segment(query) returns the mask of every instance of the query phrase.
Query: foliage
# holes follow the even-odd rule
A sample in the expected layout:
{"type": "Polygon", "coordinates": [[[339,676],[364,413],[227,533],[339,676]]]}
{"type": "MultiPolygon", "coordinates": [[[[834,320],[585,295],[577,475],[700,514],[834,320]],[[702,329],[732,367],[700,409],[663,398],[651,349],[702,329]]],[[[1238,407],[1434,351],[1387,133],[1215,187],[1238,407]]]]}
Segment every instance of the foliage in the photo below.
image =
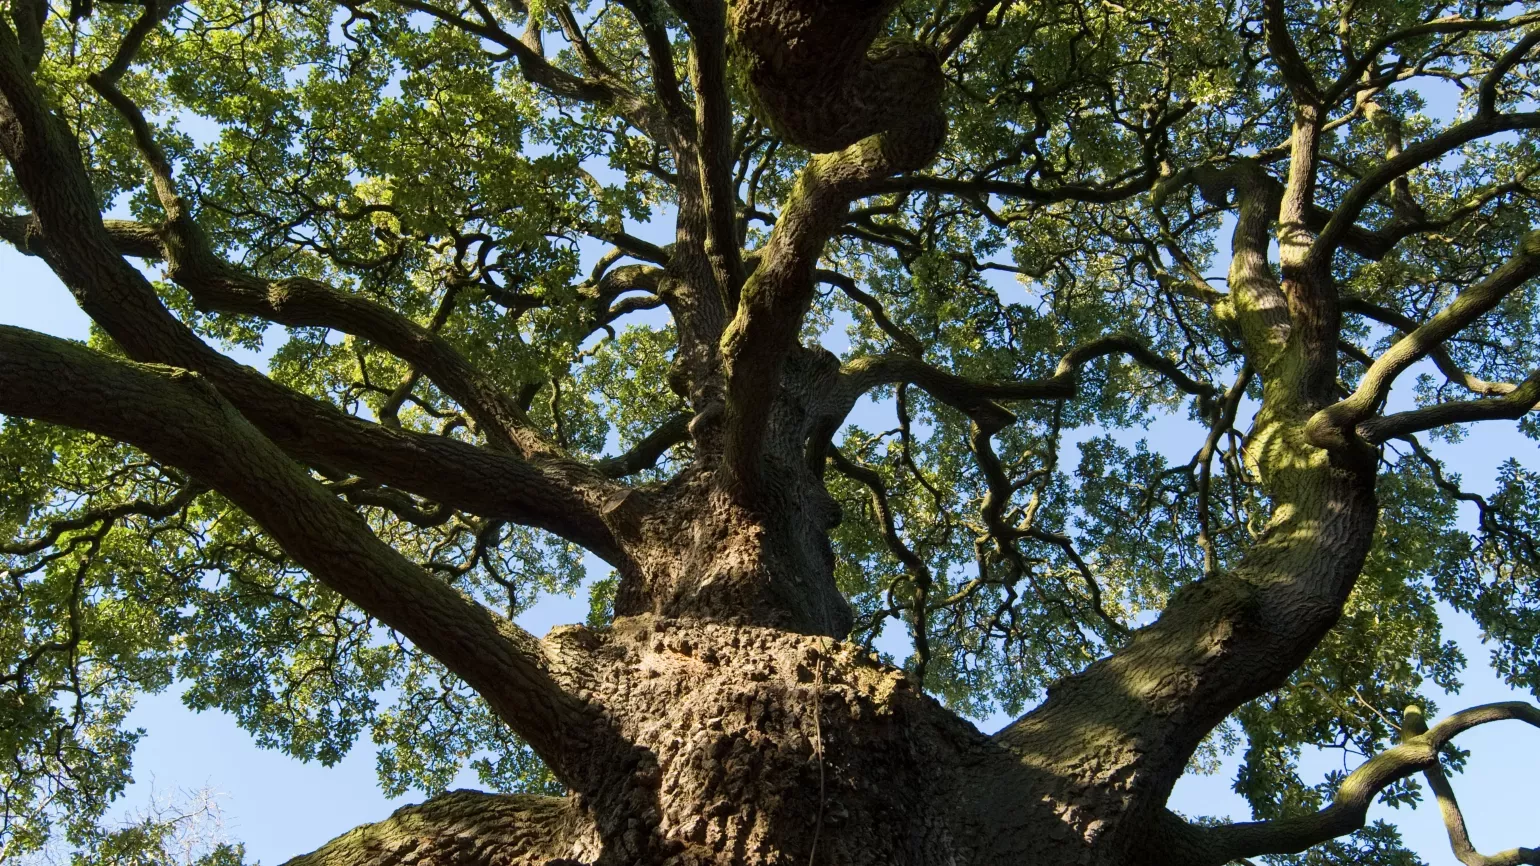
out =
{"type": "MultiPolygon", "coordinates": [[[[979,382],[1046,379],[1066,352],[1105,334],[1128,333],[1220,395],[1190,396],[1141,363],[1113,356],[1085,368],[1077,398],[1011,403],[1016,422],[978,443],[976,418],[910,383],[879,388],[837,436],[837,453],[879,482],[831,469],[824,477],[844,519],[832,532],[837,583],[856,611],[855,639],[871,644],[888,628],[908,630],[908,666],[940,700],[973,717],[1020,711],[1152,620],[1184,585],[1234,566],[1255,543],[1271,513],[1246,436],[1262,393],[1231,324],[1191,282],[1214,283],[1228,258],[1232,203],[1195,185],[1155,189],[1183,167],[1260,164],[1278,172],[1291,129],[1284,79],[1268,55],[1259,2],[997,3],[946,65],[950,138],[930,167],[862,201],[825,250],[819,266],[845,278],[826,282],[800,326],[846,364],[917,344],[924,362],[979,382]],[[1005,475],[1005,502],[989,514],[991,458],[1005,475]],[[888,535],[926,564],[917,573],[888,535]]],[[[683,339],[649,287],[605,282],[661,249],[679,207],[677,157],[622,112],[535,85],[516,53],[418,4],[197,1],[170,6],[120,83],[169,155],[197,222],[221,257],[268,280],[305,277],[400,313],[470,359],[570,456],[590,460],[622,454],[691,405],[671,385],[683,339]]],[[[84,845],[128,781],[136,732],[122,726],[136,695],[183,683],[189,708],[227,711],[264,747],[331,764],[366,734],[378,744],[385,791],[441,791],[466,766],[496,790],[559,791],[551,775],[468,687],[394,631],[316,581],[229,500],[129,447],[77,431],[9,417],[0,436],[0,732],[1,851],[40,851],[57,834],[84,845]]],[[[1465,661],[1439,629],[1449,609],[1471,614],[1492,642],[1494,667],[1513,685],[1540,695],[1540,478],[1510,461],[1490,497],[1474,497],[1441,462],[1459,446],[1455,427],[1428,444],[1397,438],[1381,449],[1380,521],[1373,549],[1337,627],[1284,688],[1237,711],[1226,728],[1244,759],[1236,784],[1261,819],[1320,808],[1341,779],[1314,784],[1298,774],[1300,755],[1319,747],[1370,756],[1397,740],[1400,709],[1457,686],[1465,661]]],[[[1334,274],[1342,295],[1422,322],[1501,264],[1535,220],[1536,135],[1524,128],[1464,143],[1365,207],[1364,225],[1427,222],[1381,257],[1338,252],[1334,274]]],[[[315,475],[357,507],[381,539],[477,601],[514,617],[543,594],[592,590],[594,626],[614,616],[615,578],[585,583],[585,552],[573,541],[315,466],[315,475]]],[[[478,445],[489,439],[442,387],[376,341],[319,325],[283,326],[201,304],[164,267],[150,266],[167,307],[214,345],[261,350],[273,381],[363,418],[478,445]]],[[[1482,70],[1528,30],[1403,39],[1391,83],[1369,89],[1325,140],[1317,200],[1335,207],[1370,167],[1471,117],[1482,70]]],[[[167,218],[127,122],[86,79],[108,65],[142,10],[115,3],[48,19],[38,81],[79,140],[100,203],[114,214],[157,225],[167,218]]],[[[625,4],[470,2],[452,13],[535,25],[553,70],[580,77],[595,69],[640,93],[655,86],[643,24],[625,4]]],[[[1287,5],[1298,48],[1323,82],[1392,30],[1442,16],[1497,17],[1493,4],[1359,1],[1287,5]]],[[[745,249],[760,248],[809,156],[756,117],[741,83],[733,92],[735,171],[745,249]]],[[[1540,365],[1540,307],[1529,284],[1445,344],[1450,364],[1490,382],[1520,381],[1540,365]]],[[[1391,828],[1376,823],[1352,839],[1283,862],[1415,863],[1391,828]]],[[[1358,386],[1357,355],[1382,353],[1401,335],[1388,321],[1354,313],[1345,319],[1342,387],[1358,386]]],[[[889,22],[891,34],[936,42],[953,4],[908,0],[889,22]]],[[[1459,382],[1430,365],[1393,399],[1422,407],[1461,396],[1459,382]]],[[[692,463],[686,438],[633,480],[656,485],[692,463]]],[[[1502,106],[1529,106],[1540,94],[1527,61],[1501,87],[1502,106]]],[[[682,73],[689,43],[674,12],[640,3],[659,18],[682,73]]],[[[0,209],[29,209],[12,175],[0,172],[0,209]]],[[[1395,805],[1419,798],[1410,782],[1382,793],[1395,805]]]]}

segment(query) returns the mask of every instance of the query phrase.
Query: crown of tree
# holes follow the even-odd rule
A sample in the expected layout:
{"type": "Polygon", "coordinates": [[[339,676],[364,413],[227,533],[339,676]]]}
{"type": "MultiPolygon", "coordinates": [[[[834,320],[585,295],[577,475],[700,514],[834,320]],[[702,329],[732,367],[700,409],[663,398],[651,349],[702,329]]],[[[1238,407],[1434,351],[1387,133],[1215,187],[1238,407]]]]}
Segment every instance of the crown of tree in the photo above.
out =
{"type": "Polygon", "coordinates": [[[0,239],[48,264],[94,323],[88,344],[0,325],[0,861],[66,843],[88,863],[165,855],[167,821],[114,830],[102,816],[130,779],[133,697],[183,681],[189,706],[230,712],[262,745],[333,763],[363,734],[379,742],[385,790],[439,792],[468,765],[494,793],[445,793],[302,857],[300,864],[1227,863],[1238,859],[1399,864],[1415,859],[1367,808],[1436,795],[1456,854],[1469,866],[1540,862],[1535,850],[1477,853],[1444,774],[1458,732],[1507,718],[1540,726],[1540,710],[1521,702],[1475,706],[1430,725],[1429,687],[1454,687],[1465,660],[1440,632],[1441,609],[1473,616],[1512,687],[1540,689],[1539,478],[1513,461],[1482,497],[1444,466],[1469,423],[1502,421],[1540,436],[1540,235],[1529,233],[1537,202],[1540,13],[1531,4],[1165,0],[631,0],[573,5],[557,0],[100,0],[8,0],[0,25],[0,239]],[[1223,749],[1244,749],[1237,785],[1257,820],[1233,825],[1180,817],[1165,806],[1177,778],[1223,749]],[[589,592],[591,619],[538,639],[512,621],[543,592],[589,592]],[[1297,767],[1309,747],[1343,748],[1360,767],[1313,785],[1297,767]],[[908,657],[870,656],[884,628],[908,634],[908,657]],[[1140,437],[1154,418],[1188,439],[1153,449],[1140,437]],[[1020,718],[990,737],[964,720],[1004,711],[1020,718]],[[265,373],[232,359],[232,349],[262,350],[265,373]]]}

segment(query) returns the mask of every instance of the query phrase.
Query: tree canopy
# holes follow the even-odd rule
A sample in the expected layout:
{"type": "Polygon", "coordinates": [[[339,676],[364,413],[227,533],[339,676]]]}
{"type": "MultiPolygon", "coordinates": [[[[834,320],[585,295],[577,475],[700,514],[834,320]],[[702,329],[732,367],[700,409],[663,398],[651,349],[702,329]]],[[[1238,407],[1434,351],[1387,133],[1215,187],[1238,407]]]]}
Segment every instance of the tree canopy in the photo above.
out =
{"type": "MultiPolygon", "coordinates": [[[[9,0],[0,34],[0,239],[49,263],[94,322],[88,345],[0,325],[0,862],[62,839],[103,860],[165,840],[99,823],[130,777],[134,696],[186,682],[188,706],[229,712],[261,745],[327,763],[372,736],[385,791],[438,793],[469,765],[489,790],[551,795],[605,787],[564,762],[586,701],[558,651],[510,622],[545,592],[589,592],[589,634],[639,615],[776,629],[864,646],[897,627],[914,651],[891,661],[916,688],[963,716],[1029,712],[998,741],[1023,756],[1059,717],[1123,723],[1157,790],[1220,748],[1243,753],[1237,784],[1258,824],[1158,826],[1194,863],[1268,854],[1281,862],[1413,862],[1389,825],[1363,823],[1369,801],[1417,802],[1424,776],[1472,859],[1441,765],[1460,766],[1450,737],[1474,724],[1540,713],[1512,703],[1438,717],[1427,692],[1455,686],[1467,661],[1439,629],[1441,608],[1474,617],[1507,684],[1540,695],[1540,468],[1505,463],[1493,496],[1472,494],[1444,464],[1471,422],[1512,423],[1540,439],[1540,238],[1538,12],[1531,3],[1002,0],[819,3],[812,0],[354,0],[296,3],[280,0],[9,0]],[[1302,754],[1338,748],[1365,769],[1317,782],[1298,771],[1302,754]],[[1192,436],[1182,459],[1143,441],[1154,418],[1192,436]],[[266,372],[221,354],[237,347],[266,353],[266,372]],[[612,567],[608,579],[583,581],[590,556],[612,567]],[[1115,703],[1125,686],[1152,715],[1115,703]]],[[[1540,862],[1528,848],[1479,862],[1540,862]]],[[[1129,811],[1153,822],[1164,796],[1129,811]]]]}

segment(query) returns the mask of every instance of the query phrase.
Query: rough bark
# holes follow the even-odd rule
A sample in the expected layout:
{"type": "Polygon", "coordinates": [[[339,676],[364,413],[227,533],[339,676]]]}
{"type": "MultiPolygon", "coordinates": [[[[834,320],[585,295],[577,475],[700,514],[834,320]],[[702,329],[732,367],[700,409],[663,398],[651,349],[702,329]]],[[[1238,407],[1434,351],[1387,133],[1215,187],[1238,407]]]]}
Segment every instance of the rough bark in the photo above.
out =
{"type": "MultiPolygon", "coordinates": [[[[561,628],[545,638],[557,662],[556,675],[594,708],[613,737],[560,768],[576,789],[570,802],[583,821],[542,819],[543,825],[583,845],[596,836],[599,849],[572,856],[576,862],[614,864],[977,864],[1011,862],[1028,830],[1030,792],[1011,755],[917,689],[904,673],[868,658],[860,646],[768,628],[714,624],[644,615],[620,619],[609,629],[561,628]]],[[[313,856],[358,849],[363,840],[402,839],[404,820],[438,840],[409,850],[445,851],[443,860],[398,861],[441,864],[484,861],[453,859],[453,837],[473,819],[426,818],[424,811],[409,811],[341,838],[313,856]]],[[[429,816],[464,808],[503,812],[478,819],[504,826],[530,819],[526,811],[456,793],[429,816]]],[[[568,850],[566,842],[545,848],[515,847],[493,863],[539,862],[525,851],[568,850]]],[[[297,864],[353,862],[301,858],[297,864]]]]}
{"type": "Polygon", "coordinates": [[[454,791],[420,805],[401,808],[384,821],[359,827],[313,852],[287,861],[283,866],[389,866],[453,864],[457,866],[553,866],[591,862],[598,845],[591,828],[570,799],[517,795],[494,795],[473,791],[454,791]]]}

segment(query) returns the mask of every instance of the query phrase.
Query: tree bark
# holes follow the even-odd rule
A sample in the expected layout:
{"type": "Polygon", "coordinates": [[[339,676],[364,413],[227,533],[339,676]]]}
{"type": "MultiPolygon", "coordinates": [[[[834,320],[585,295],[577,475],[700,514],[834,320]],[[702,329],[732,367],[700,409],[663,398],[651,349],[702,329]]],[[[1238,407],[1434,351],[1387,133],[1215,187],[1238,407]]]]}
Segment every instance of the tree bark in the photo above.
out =
{"type": "Polygon", "coordinates": [[[606,630],[561,627],[546,638],[560,680],[589,703],[607,734],[590,739],[596,746],[556,769],[576,790],[560,807],[543,801],[544,817],[531,818],[527,803],[457,792],[343,837],[294,865],[413,862],[423,864],[568,862],[602,864],[992,864],[1016,860],[1031,829],[1028,781],[1011,754],[917,689],[904,673],[876,662],[853,644],[769,628],[647,616],[622,617],[606,630]],[[496,857],[457,853],[455,838],[490,825],[495,840],[523,833],[496,857]],[[416,860],[387,860],[388,843],[419,854],[416,860]]]}
{"type": "Polygon", "coordinates": [[[359,827],[315,851],[287,861],[283,866],[381,866],[451,864],[458,866],[533,866],[590,862],[598,847],[591,828],[570,799],[517,795],[495,795],[472,791],[453,791],[421,805],[402,808],[383,821],[359,827]]]}

